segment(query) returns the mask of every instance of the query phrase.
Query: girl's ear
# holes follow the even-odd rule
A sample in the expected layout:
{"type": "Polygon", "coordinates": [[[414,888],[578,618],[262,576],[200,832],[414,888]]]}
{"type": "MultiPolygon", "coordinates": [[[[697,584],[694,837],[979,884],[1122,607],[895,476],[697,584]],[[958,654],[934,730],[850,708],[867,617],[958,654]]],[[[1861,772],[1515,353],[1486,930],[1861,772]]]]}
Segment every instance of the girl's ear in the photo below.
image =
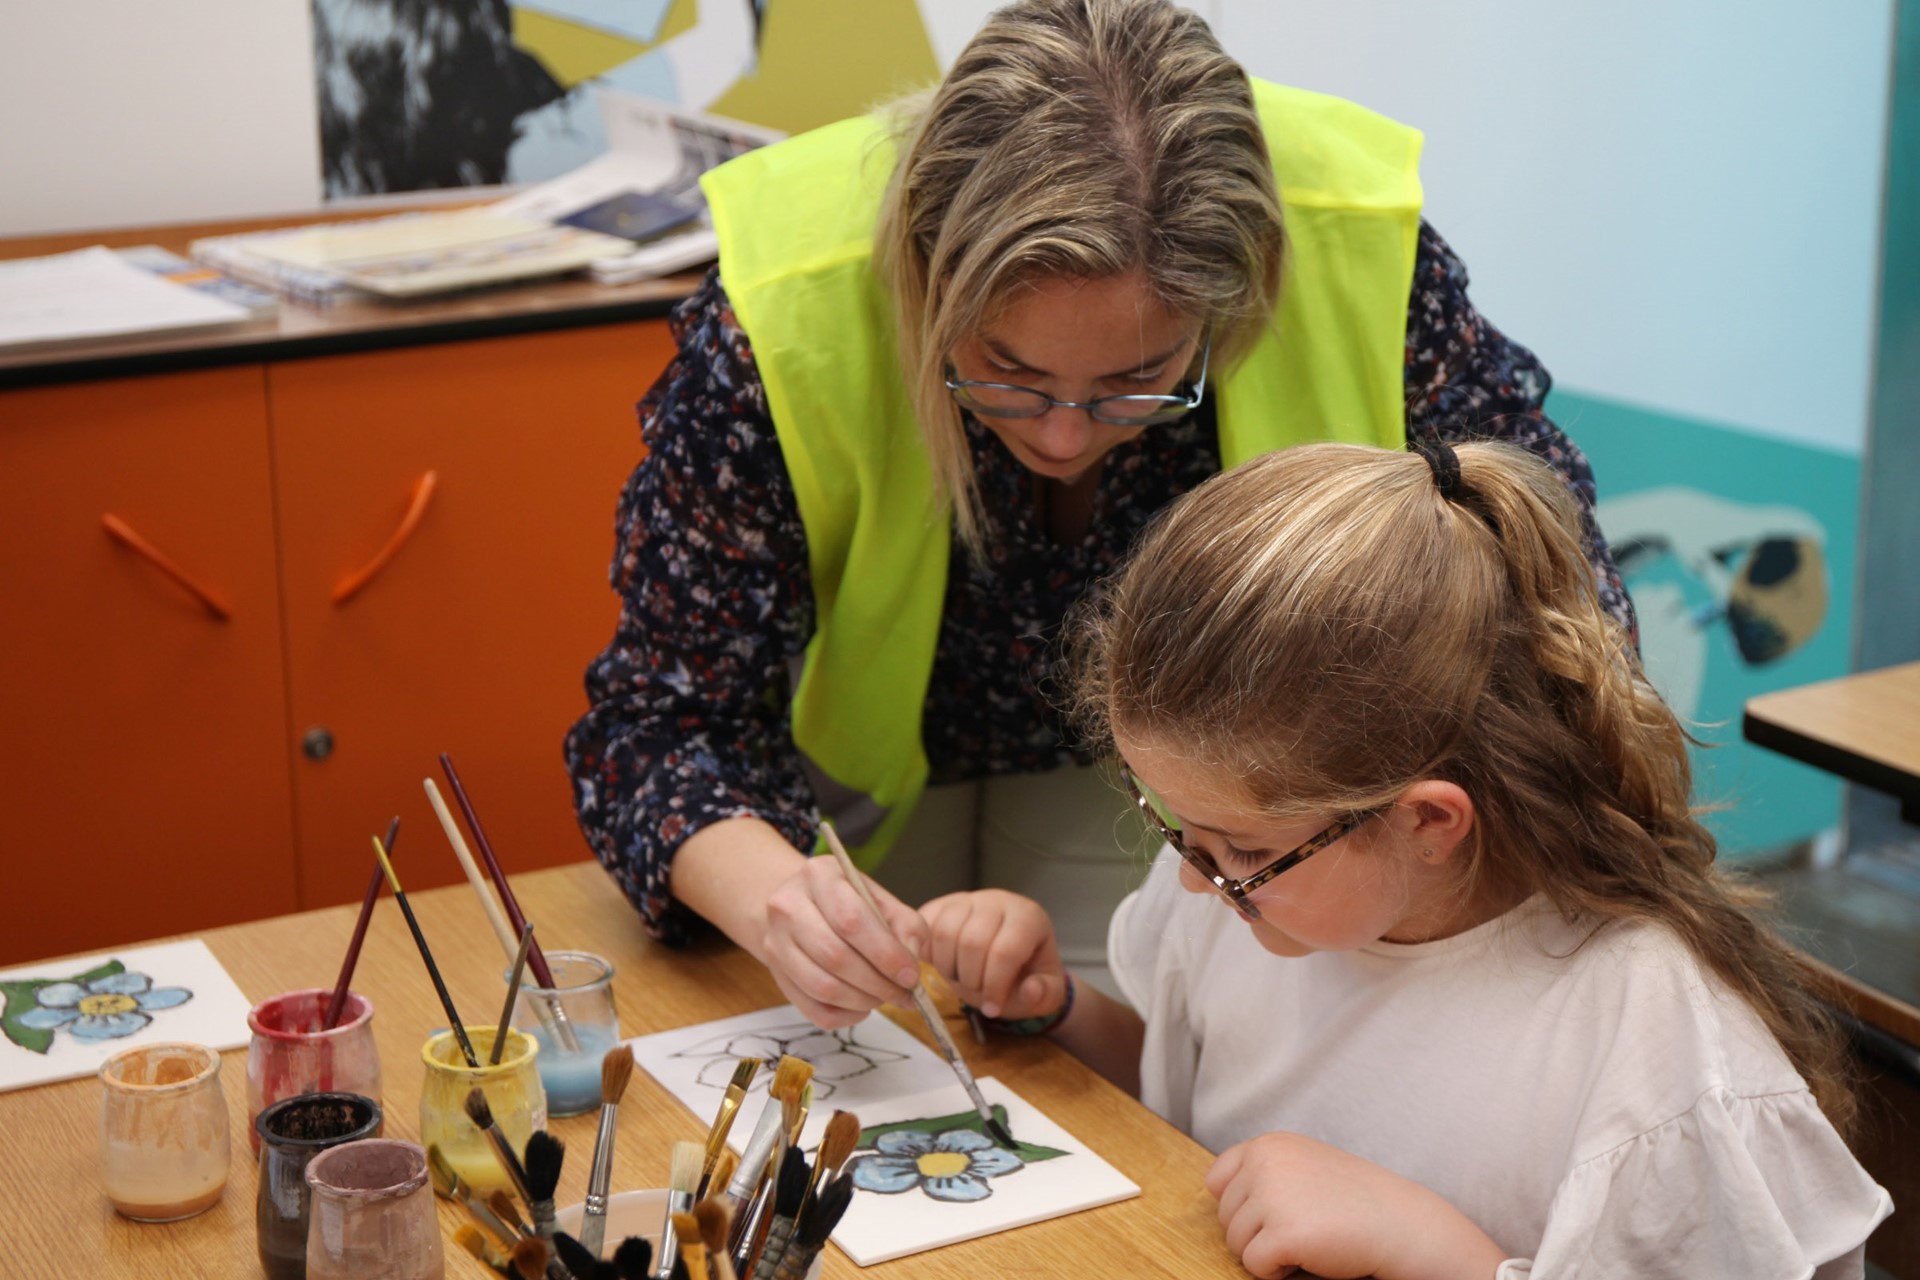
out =
{"type": "Polygon", "coordinates": [[[1413,784],[1400,798],[1401,810],[1412,815],[1412,824],[1404,828],[1408,839],[1424,861],[1437,865],[1446,862],[1471,832],[1475,814],[1473,802],[1464,790],[1452,782],[1430,779],[1413,784]]]}

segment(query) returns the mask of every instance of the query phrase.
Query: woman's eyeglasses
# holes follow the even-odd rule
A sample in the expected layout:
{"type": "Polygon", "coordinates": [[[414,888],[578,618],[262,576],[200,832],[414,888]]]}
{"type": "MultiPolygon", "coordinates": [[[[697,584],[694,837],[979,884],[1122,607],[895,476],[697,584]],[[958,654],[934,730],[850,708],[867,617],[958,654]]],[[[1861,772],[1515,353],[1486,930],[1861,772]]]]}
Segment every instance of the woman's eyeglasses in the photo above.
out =
{"type": "Polygon", "coordinates": [[[1341,819],[1252,875],[1239,878],[1225,876],[1207,853],[1186,843],[1180,831],[1179,818],[1123,764],[1119,769],[1127,791],[1148,821],[1178,854],[1248,921],[1260,921],[1260,912],[1249,896],[1268,882],[1347,835],[1381,812],[1373,809],[1341,819]]]}
{"type": "Polygon", "coordinates": [[[1038,390],[1011,384],[956,379],[954,367],[947,365],[945,385],[958,405],[975,414],[998,418],[1021,419],[1038,417],[1057,407],[1084,409],[1094,420],[1111,425],[1135,427],[1174,422],[1202,404],[1210,356],[1211,332],[1209,328],[1203,344],[1201,368],[1191,388],[1185,394],[1104,396],[1085,402],[1060,401],[1038,390]]]}

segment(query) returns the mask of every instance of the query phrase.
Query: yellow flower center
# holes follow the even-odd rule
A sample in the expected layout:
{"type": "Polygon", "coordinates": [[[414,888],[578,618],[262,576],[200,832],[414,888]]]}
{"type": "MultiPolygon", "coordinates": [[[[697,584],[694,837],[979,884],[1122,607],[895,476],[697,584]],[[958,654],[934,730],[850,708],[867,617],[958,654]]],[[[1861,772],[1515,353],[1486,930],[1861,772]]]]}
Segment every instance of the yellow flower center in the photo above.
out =
{"type": "Polygon", "coordinates": [[[918,1157],[916,1163],[919,1173],[925,1178],[953,1177],[966,1172],[971,1166],[970,1157],[962,1152],[935,1151],[918,1157]]]}
{"type": "Polygon", "coordinates": [[[136,1009],[138,1004],[132,997],[122,994],[109,993],[86,996],[79,1001],[78,1008],[83,1015],[100,1016],[122,1013],[136,1009]]]}

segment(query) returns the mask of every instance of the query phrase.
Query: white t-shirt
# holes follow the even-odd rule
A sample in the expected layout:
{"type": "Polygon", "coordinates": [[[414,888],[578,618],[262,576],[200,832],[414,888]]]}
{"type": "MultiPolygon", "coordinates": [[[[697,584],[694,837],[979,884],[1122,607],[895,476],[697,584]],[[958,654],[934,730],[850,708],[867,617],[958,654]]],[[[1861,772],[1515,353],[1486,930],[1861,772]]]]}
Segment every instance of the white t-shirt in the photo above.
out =
{"type": "Polygon", "coordinates": [[[1112,974],[1146,1022],[1141,1099],[1214,1152],[1267,1132],[1288,1131],[1316,1138],[1408,1177],[1446,1198],[1509,1253],[1498,1280],[1586,1280],[1665,1277],[1800,1280],[1862,1276],[1864,1239],[1893,1208],[1825,1119],[1798,1074],[1752,1010],[1712,978],[1671,931],[1653,925],[1610,925],[1589,940],[1538,899],[1469,932],[1434,942],[1285,958],[1268,954],[1224,903],[1179,888],[1177,856],[1164,851],[1145,884],[1117,909],[1108,937],[1112,974]]]}

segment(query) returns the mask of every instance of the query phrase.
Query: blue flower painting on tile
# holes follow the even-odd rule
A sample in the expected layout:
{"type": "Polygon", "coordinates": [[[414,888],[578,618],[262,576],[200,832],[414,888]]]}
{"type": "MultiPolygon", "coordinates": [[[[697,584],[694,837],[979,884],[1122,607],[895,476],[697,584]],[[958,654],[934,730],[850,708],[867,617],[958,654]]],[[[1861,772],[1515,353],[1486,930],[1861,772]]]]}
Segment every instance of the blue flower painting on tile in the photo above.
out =
{"type": "MultiPolygon", "coordinates": [[[[847,1165],[857,1189],[882,1194],[899,1194],[917,1189],[931,1199],[952,1203],[967,1203],[988,1198],[995,1190],[990,1180],[1012,1174],[1032,1163],[1068,1155],[1057,1149],[1016,1142],[1012,1148],[1004,1147],[986,1133],[984,1123],[977,1113],[970,1111],[948,1116],[878,1125],[863,1131],[857,1152],[847,1165]]],[[[1004,1106],[994,1106],[996,1119],[1004,1126],[1007,1118],[1004,1106]]]]}
{"type": "Polygon", "coordinates": [[[186,1004],[194,993],[182,987],[155,987],[149,975],[129,971],[116,959],[87,972],[68,979],[38,979],[0,983],[5,1002],[4,1014],[0,1016],[0,1033],[17,1046],[42,1055],[48,1052],[59,1029],[80,1042],[98,1042],[132,1035],[150,1024],[155,1012],[186,1004]]]}

